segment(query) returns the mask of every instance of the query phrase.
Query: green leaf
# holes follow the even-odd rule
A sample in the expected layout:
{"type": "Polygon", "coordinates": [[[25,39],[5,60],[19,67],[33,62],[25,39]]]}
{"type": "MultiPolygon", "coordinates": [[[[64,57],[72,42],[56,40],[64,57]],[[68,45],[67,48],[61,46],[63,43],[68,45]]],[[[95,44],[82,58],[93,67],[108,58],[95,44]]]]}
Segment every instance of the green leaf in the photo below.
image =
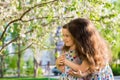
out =
{"type": "Polygon", "coordinates": [[[2,41],[0,39],[0,46],[2,46],[2,41]]]}
{"type": "Polygon", "coordinates": [[[18,10],[21,10],[22,9],[21,0],[18,0],[19,5],[17,7],[18,10]]]}

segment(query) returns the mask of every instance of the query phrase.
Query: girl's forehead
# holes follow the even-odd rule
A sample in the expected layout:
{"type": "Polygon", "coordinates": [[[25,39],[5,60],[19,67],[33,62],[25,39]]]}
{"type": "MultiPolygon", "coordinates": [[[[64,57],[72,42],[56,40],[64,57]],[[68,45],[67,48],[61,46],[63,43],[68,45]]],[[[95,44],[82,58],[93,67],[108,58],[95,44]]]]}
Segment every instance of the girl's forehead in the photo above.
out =
{"type": "Polygon", "coordinates": [[[62,33],[66,34],[70,34],[68,30],[66,29],[62,29],[62,33]]]}
{"type": "Polygon", "coordinates": [[[72,37],[71,33],[67,30],[69,29],[63,29],[62,31],[62,35],[68,35],[72,37]]]}
{"type": "Polygon", "coordinates": [[[64,29],[63,27],[62,32],[68,32],[69,33],[68,29],[64,29]]]}

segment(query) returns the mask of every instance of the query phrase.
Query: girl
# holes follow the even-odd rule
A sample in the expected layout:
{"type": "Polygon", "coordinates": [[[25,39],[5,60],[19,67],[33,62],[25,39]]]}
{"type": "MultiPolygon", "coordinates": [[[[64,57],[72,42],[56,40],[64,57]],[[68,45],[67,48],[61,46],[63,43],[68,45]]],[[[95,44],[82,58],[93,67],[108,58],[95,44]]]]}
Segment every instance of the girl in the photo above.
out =
{"type": "Polygon", "coordinates": [[[57,68],[63,72],[61,79],[66,80],[114,80],[112,71],[109,65],[110,58],[111,56],[110,51],[109,51],[107,46],[104,40],[100,35],[94,26],[89,20],[82,18],[78,18],[69,22],[68,24],[64,25],[62,30],[63,36],[63,40],[65,44],[63,48],[63,55],[62,55],[58,58],[56,62],[57,68]]]}

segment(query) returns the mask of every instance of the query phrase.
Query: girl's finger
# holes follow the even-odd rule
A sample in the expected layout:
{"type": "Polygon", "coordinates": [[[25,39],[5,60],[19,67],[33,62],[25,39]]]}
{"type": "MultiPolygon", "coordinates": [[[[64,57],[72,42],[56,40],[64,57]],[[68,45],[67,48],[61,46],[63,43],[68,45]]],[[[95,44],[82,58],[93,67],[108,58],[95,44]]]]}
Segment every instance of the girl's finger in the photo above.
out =
{"type": "Polygon", "coordinates": [[[79,71],[75,72],[74,70],[73,72],[74,76],[78,77],[82,77],[82,73],[80,69],[79,71]]]}
{"type": "Polygon", "coordinates": [[[69,70],[68,74],[72,76],[74,76],[73,70],[69,70]]]}

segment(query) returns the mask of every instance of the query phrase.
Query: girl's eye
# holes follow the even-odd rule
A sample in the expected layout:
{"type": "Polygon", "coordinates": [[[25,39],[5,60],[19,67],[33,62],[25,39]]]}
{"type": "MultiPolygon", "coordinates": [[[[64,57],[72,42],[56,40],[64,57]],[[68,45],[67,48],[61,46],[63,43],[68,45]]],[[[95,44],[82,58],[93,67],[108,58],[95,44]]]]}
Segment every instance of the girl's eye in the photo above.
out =
{"type": "Polygon", "coordinates": [[[69,35],[62,35],[62,37],[69,37],[69,35]]]}
{"type": "Polygon", "coordinates": [[[66,37],[69,37],[69,35],[66,35],[66,37]]]}

